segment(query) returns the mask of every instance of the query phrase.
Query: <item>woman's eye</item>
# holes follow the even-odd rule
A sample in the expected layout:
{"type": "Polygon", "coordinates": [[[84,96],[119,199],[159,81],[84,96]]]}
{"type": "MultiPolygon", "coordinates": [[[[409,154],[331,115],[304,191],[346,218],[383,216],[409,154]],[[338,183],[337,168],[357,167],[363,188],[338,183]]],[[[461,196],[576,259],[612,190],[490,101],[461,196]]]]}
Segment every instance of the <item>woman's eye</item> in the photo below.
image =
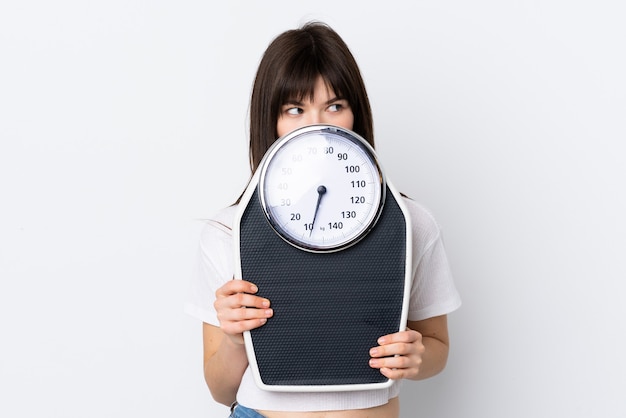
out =
{"type": "Polygon", "coordinates": [[[337,112],[341,110],[343,106],[342,105],[342,104],[337,103],[329,106],[328,109],[331,112],[337,112]]]}
{"type": "Polygon", "coordinates": [[[298,115],[303,113],[303,111],[301,108],[297,107],[286,108],[285,112],[290,115],[298,115]]]}

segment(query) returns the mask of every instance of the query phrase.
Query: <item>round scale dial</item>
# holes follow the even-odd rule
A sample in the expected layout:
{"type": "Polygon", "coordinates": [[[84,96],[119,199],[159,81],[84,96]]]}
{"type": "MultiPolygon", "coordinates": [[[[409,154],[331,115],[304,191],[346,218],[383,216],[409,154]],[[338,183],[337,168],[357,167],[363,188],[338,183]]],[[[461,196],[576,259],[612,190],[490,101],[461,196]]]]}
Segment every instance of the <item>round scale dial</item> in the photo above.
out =
{"type": "Polygon", "coordinates": [[[271,225],[282,238],[299,248],[311,251],[334,251],[350,246],[366,235],[376,222],[381,212],[385,194],[385,184],[383,175],[372,148],[366,141],[352,131],[329,125],[314,125],[298,129],[279,139],[268,151],[262,162],[259,184],[261,204],[271,225]]]}

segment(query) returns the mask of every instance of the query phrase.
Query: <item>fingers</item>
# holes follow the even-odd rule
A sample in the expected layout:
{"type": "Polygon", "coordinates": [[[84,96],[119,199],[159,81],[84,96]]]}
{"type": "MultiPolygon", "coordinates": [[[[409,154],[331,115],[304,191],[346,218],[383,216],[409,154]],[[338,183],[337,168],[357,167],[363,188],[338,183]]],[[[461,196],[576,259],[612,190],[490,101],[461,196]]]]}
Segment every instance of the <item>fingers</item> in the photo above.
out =
{"type": "Polygon", "coordinates": [[[265,317],[260,318],[256,316],[250,319],[232,320],[224,320],[220,319],[220,328],[228,335],[232,335],[241,334],[246,331],[250,331],[263,325],[267,322],[267,318],[271,317],[273,315],[270,313],[264,313],[265,317]]]}
{"type": "Polygon", "coordinates": [[[379,369],[382,374],[391,379],[414,378],[419,372],[425,347],[422,343],[422,335],[416,331],[409,330],[387,335],[378,339],[379,346],[373,347],[370,351],[370,367],[379,369]]]}
{"type": "Polygon", "coordinates": [[[227,335],[234,336],[258,327],[264,325],[273,314],[269,300],[255,295],[258,289],[254,284],[243,280],[231,280],[216,291],[216,298],[214,305],[221,328],[227,335]]]}
{"type": "Polygon", "coordinates": [[[244,293],[255,294],[258,290],[257,286],[250,282],[243,280],[230,280],[221,287],[216,291],[216,296],[218,299],[223,297],[227,297],[234,294],[239,293],[244,293]]]}
{"type": "Polygon", "coordinates": [[[421,345],[422,336],[419,332],[412,330],[408,330],[383,336],[378,339],[379,346],[373,348],[378,355],[372,355],[372,357],[382,357],[394,355],[401,355],[408,354],[418,347],[415,347],[421,345]]]}
{"type": "Polygon", "coordinates": [[[236,293],[226,296],[217,298],[214,303],[216,310],[221,308],[236,309],[245,307],[248,308],[256,308],[258,309],[269,308],[270,304],[268,299],[245,293],[236,293]]]}
{"type": "Polygon", "coordinates": [[[244,307],[240,306],[240,307],[221,309],[218,312],[218,319],[222,322],[239,322],[258,319],[266,319],[272,316],[273,312],[272,308],[263,309],[244,307]]]}

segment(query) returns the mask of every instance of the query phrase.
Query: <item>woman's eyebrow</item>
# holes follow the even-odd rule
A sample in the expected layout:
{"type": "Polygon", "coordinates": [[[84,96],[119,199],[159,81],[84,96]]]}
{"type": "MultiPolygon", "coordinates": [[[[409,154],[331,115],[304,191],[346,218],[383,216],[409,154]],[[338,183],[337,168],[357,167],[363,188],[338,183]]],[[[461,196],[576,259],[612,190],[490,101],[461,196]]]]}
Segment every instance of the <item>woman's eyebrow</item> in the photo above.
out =
{"type": "Polygon", "coordinates": [[[335,97],[330,99],[324,104],[328,105],[338,101],[343,101],[348,100],[344,98],[339,96],[337,96],[335,97]]]}
{"type": "MultiPolygon", "coordinates": [[[[303,106],[303,102],[299,100],[295,99],[289,99],[284,102],[282,106],[291,105],[299,106],[303,106]]],[[[348,100],[343,97],[339,96],[335,96],[324,103],[324,105],[328,105],[339,101],[346,101],[348,100]]]]}
{"type": "Polygon", "coordinates": [[[282,106],[288,105],[292,105],[301,106],[304,104],[300,101],[295,99],[289,99],[285,101],[282,106]]]}

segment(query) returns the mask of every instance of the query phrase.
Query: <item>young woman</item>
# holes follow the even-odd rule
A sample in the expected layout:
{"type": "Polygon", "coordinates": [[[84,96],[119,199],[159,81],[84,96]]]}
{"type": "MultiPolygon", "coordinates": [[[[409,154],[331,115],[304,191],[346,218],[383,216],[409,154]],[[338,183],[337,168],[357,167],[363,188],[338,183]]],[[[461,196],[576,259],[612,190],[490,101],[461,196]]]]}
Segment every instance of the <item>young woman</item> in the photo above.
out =
{"type": "MultiPolygon", "coordinates": [[[[388,389],[323,393],[288,393],[263,391],[256,386],[249,367],[242,332],[262,326],[273,317],[271,301],[255,295],[257,291],[253,277],[234,280],[232,225],[237,205],[220,210],[206,225],[201,235],[199,273],[193,284],[194,291],[187,306],[187,312],[203,321],[204,375],[212,396],[217,402],[232,406],[232,417],[305,418],[353,418],[370,417],[397,418],[399,414],[398,396],[402,379],[420,380],[435,375],[445,367],[449,345],[446,315],[460,306],[460,299],[454,285],[437,223],[426,210],[412,200],[404,199],[410,213],[413,230],[413,279],[406,331],[380,336],[377,346],[371,348],[369,365],[395,382],[388,389]]],[[[322,23],[309,23],[298,29],[288,31],[278,36],[268,47],[259,66],[252,93],[250,111],[250,157],[252,173],[256,170],[264,154],[276,139],[299,127],[320,123],[336,125],[356,132],[374,146],[372,116],[368,98],[357,64],[345,43],[332,29],[322,23]]]]}

